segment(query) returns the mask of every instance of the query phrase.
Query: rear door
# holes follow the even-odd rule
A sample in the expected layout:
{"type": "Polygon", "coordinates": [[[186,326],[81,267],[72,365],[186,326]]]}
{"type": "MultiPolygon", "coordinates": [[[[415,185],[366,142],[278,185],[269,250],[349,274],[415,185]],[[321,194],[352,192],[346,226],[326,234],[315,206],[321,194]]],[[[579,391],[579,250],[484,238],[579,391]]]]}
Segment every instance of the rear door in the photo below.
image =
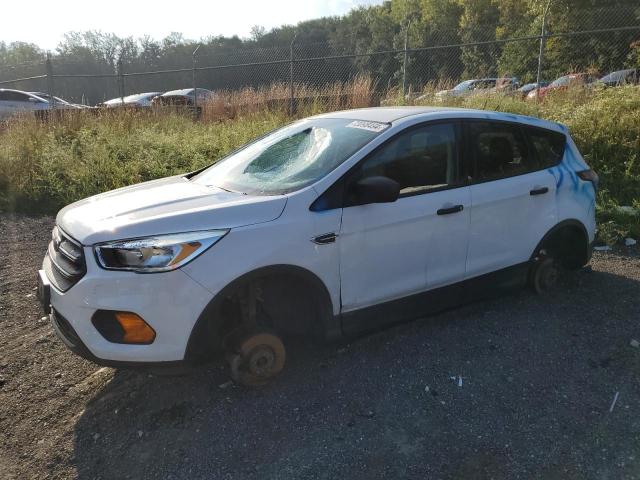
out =
{"type": "Polygon", "coordinates": [[[462,180],[459,150],[459,123],[429,123],[411,127],[394,137],[362,161],[351,173],[346,181],[346,197],[339,240],[342,308],[344,312],[378,304],[424,291],[433,286],[451,283],[464,278],[469,220],[470,192],[462,180]],[[384,176],[396,180],[401,186],[400,198],[392,203],[349,206],[349,186],[361,179],[373,176],[384,176]]]}
{"type": "Polygon", "coordinates": [[[466,155],[472,165],[471,186],[471,210],[469,244],[466,271],[467,278],[473,277],[498,270],[528,261],[539,241],[557,222],[557,211],[555,198],[556,182],[554,177],[537,153],[527,133],[527,128],[514,123],[480,120],[465,121],[466,155]]]}

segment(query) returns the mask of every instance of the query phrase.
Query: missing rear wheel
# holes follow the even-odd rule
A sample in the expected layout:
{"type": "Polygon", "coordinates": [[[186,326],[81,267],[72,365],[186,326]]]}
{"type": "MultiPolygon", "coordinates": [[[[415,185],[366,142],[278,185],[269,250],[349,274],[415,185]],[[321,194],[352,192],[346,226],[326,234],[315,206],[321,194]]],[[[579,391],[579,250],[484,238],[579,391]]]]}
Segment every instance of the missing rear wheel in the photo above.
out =
{"type": "Polygon", "coordinates": [[[530,276],[530,283],[533,289],[536,293],[541,294],[548,292],[556,286],[560,273],[560,268],[557,262],[551,257],[544,257],[538,260],[537,260],[532,269],[530,276]]]}

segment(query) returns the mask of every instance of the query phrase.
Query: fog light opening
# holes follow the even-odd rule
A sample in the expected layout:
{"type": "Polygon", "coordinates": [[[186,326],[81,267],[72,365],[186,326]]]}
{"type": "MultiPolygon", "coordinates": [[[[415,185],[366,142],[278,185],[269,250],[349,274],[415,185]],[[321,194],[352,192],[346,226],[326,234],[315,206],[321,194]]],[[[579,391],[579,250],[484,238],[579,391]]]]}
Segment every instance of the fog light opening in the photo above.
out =
{"type": "Polygon", "coordinates": [[[111,311],[99,310],[94,315],[92,319],[93,325],[106,340],[113,343],[128,344],[135,344],[144,345],[153,343],[155,339],[156,334],[152,327],[147,324],[139,315],[131,312],[111,311]]]}

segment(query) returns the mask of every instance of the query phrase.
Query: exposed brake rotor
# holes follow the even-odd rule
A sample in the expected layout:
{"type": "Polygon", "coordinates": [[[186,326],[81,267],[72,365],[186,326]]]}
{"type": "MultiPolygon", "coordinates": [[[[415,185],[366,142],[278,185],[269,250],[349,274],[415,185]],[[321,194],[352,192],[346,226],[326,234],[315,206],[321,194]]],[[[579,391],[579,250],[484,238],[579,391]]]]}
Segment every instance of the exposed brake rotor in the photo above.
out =
{"type": "Polygon", "coordinates": [[[286,353],[284,345],[280,337],[272,333],[258,332],[243,337],[237,344],[236,353],[232,353],[227,356],[229,363],[233,380],[240,384],[248,386],[258,386],[263,385],[282,371],[286,358],[286,353]]]}

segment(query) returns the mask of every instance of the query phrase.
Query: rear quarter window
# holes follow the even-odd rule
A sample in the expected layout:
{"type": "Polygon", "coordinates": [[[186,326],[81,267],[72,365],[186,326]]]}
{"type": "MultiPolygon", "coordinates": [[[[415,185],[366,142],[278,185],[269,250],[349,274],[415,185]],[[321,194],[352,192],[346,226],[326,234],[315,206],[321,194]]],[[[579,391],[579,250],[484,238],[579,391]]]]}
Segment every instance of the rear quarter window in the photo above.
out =
{"type": "Polygon", "coordinates": [[[558,165],[562,159],[564,155],[566,144],[566,136],[561,133],[535,128],[525,128],[534,152],[538,159],[539,165],[541,169],[552,167],[558,165]]]}

